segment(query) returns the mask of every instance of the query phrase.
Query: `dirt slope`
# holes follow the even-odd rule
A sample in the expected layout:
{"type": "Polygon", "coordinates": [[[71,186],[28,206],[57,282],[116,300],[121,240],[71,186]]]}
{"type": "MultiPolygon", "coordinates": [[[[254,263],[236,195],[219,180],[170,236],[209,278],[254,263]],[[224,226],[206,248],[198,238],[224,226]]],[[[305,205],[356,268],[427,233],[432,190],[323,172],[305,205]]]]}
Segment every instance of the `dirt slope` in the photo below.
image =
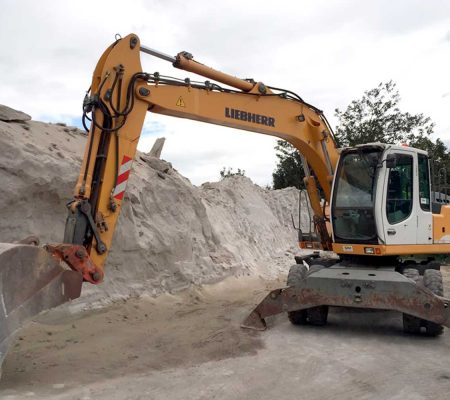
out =
{"type": "MultiPolygon", "coordinates": [[[[292,253],[296,247],[296,233],[291,224],[291,212],[296,216],[298,192],[294,189],[267,191],[253,184],[248,178],[237,177],[196,187],[174,169],[170,163],[138,153],[134,165],[112,250],[108,259],[106,282],[97,288],[85,286],[84,301],[90,302],[146,292],[153,294],[181,289],[191,285],[217,281],[231,275],[238,276],[252,274],[275,275],[292,262],[292,253]]],[[[62,241],[66,213],[65,204],[69,201],[79,169],[86,139],[85,134],[75,128],[32,121],[0,121],[0,179],[3,189],[0,194],[0,241],[9,242],[34,234],[39,236],[42,243],[62,241]]]]}
{"type": "MultiPolygon", "coordinates": [[[[418,337],[402,333],[401,314],[382,311],[331,309],[327,327],[292,326],[284,314],[271,319],[267,332],[257,332],[240,329],[239,324],[255,303],[261,300],[270,288],[279,287],[284,282],[251,277],[227,278],[216,284],[193,288],[174,295],[165,294],[155,298],[148,296],[116,302],[105,309],[70,316],[61,312],[48,317],[45,324],[32,324],[21,333],[6,361],[0,389],[0,398],[6,400],[33,399],[72,400],[207,400],[264,399],[357,400],[446,400],[450,391],[450,335],[448,330],[439,338],[418,337]]],[[[444,274],[447,289],[450,282],[450,271],[445,267],[444,274]]]]}

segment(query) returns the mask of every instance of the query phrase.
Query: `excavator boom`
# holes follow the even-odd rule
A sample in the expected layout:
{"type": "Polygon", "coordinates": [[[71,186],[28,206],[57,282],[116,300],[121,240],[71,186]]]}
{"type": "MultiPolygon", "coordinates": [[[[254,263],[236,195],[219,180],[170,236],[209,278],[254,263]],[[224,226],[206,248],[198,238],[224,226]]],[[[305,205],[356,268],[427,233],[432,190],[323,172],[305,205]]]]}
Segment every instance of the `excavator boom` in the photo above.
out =
{"type": "MultiPolygon", "coordinates": [[[[216,70],[194,61],[191,54],[184,52],[172,57],[141,45],[137,36],[131,34],[110,46],[104,53],[95,69],[90,91],[86,96],[83,120],[87,120],[89,112],[92,116],[84,159],[67,219],[64,242],[85,246],[96,269],[96,276],[103,277],[103,266],[109,251],[145,116],[149,112],[190,119],[279,137],[292,143],[303,155],[306,163],[314,172],[314,176],[309,174],[305,180],[317,224],[322,225],[322,247],[331,250],[331,240],[325,225],[324,207],[321,203],[317,183],[322,187],[326,202],[330,202],[332,180],[338,157],[338,151],[329,126],[321,111],[305,102],[292,92],[270,87],[260,82],[240,79],[216,70]],[[156,73],[151,74],[142,72],[140,61],[140,52],[153,55],[172,63],[174,67],[199,74],[215,81],[197,82],[166,77],[156,73]]],[[[101,283],[100,279],[92,283],[101,283]]]]}

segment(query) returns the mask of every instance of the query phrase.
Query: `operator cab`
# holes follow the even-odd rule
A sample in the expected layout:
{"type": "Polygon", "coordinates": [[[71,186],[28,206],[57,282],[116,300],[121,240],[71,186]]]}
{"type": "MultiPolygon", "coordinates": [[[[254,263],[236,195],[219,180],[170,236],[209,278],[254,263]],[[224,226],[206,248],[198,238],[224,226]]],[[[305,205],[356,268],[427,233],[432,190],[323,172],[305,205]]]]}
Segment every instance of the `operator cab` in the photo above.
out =
{"type": "Polygon", "coordinates": [[[334,180],[331,209],[333,237],[335,243],[374,244],[432,244],[432,222],[429,159],[426,152],[415,148],[378,143],[372,143],[342,150],[334,180]]]}

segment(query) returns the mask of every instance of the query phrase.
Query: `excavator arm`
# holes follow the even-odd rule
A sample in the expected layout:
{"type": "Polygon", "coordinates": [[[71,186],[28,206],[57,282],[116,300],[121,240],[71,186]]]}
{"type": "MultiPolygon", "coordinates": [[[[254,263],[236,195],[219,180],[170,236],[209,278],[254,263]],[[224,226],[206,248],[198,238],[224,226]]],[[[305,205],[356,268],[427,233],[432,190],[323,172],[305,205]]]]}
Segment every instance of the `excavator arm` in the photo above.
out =
{"type": "MultiPolygon", "coordinates": [[[[181,52],[174,58],[141,45],[137,36],[133,34],[117,41],[107,49],[100,59],[94,72],[91,88],[85,99],[84,120],[92,115],[85,155],[67,220],[64,244],[51,247],[52,251],[67,261],[67,256],[74,253],[73,244],[82,257],[70,257],[70,266],[83,274],[84,280],[93,283],[101,283],[103,276],[103,266],[111,245],[114,232],[120,212],[126,187],[147,110],[154,113],[189,119],[275,136],[288,141],[300,151],[308,166],[315,172],[306,176],[305,181],[316,221],[324,227],[325,218],[319,195],[316,179],[323,191],[326,202],[330,201],[332,180],[338,157],[338,153],[328,124],[321,111],[305,102],[300,97],[289,91],[272,88],[260,82],[239,79],[208,67],[195,61],[189,53],[181,52]],[[197,82],[166,77],[156,73],[152,74],[141,72],[140,52],[148,53],[171,62],[174,67],[201,75],[215,81],[197,82]],[[90,257],[85,257],[83,246],[90,257]],[[93,261],[87,266],[87,260],[93,261]]],[[[326,229],[322,229],[321,243],[325,249],[331,249],[331,239],[326,229]]]]}

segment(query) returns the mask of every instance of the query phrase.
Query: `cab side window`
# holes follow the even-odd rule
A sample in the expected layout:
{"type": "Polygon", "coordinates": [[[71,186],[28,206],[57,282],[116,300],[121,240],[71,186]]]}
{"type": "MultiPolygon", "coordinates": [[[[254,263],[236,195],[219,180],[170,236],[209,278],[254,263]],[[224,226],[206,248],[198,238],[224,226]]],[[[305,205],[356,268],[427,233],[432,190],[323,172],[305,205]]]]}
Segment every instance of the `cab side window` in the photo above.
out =
{"type": "Polygon", "coordinates": [[[411,213],[413,205],[413,157],[405,154],[397,154],[397,165],[389,170],[389,175],[387,191],[387,199],[386,206],[387,218],[390,224],[396,224],[408,218],[411,213]]]}
{"type": "Polygon", "coordinates": [[[418,163],[419,185],[419,203],[422,210],[426,211],[430,211],[430,181],[429,164],[428,157],[422,154],[418,154],[418,163]]]}

